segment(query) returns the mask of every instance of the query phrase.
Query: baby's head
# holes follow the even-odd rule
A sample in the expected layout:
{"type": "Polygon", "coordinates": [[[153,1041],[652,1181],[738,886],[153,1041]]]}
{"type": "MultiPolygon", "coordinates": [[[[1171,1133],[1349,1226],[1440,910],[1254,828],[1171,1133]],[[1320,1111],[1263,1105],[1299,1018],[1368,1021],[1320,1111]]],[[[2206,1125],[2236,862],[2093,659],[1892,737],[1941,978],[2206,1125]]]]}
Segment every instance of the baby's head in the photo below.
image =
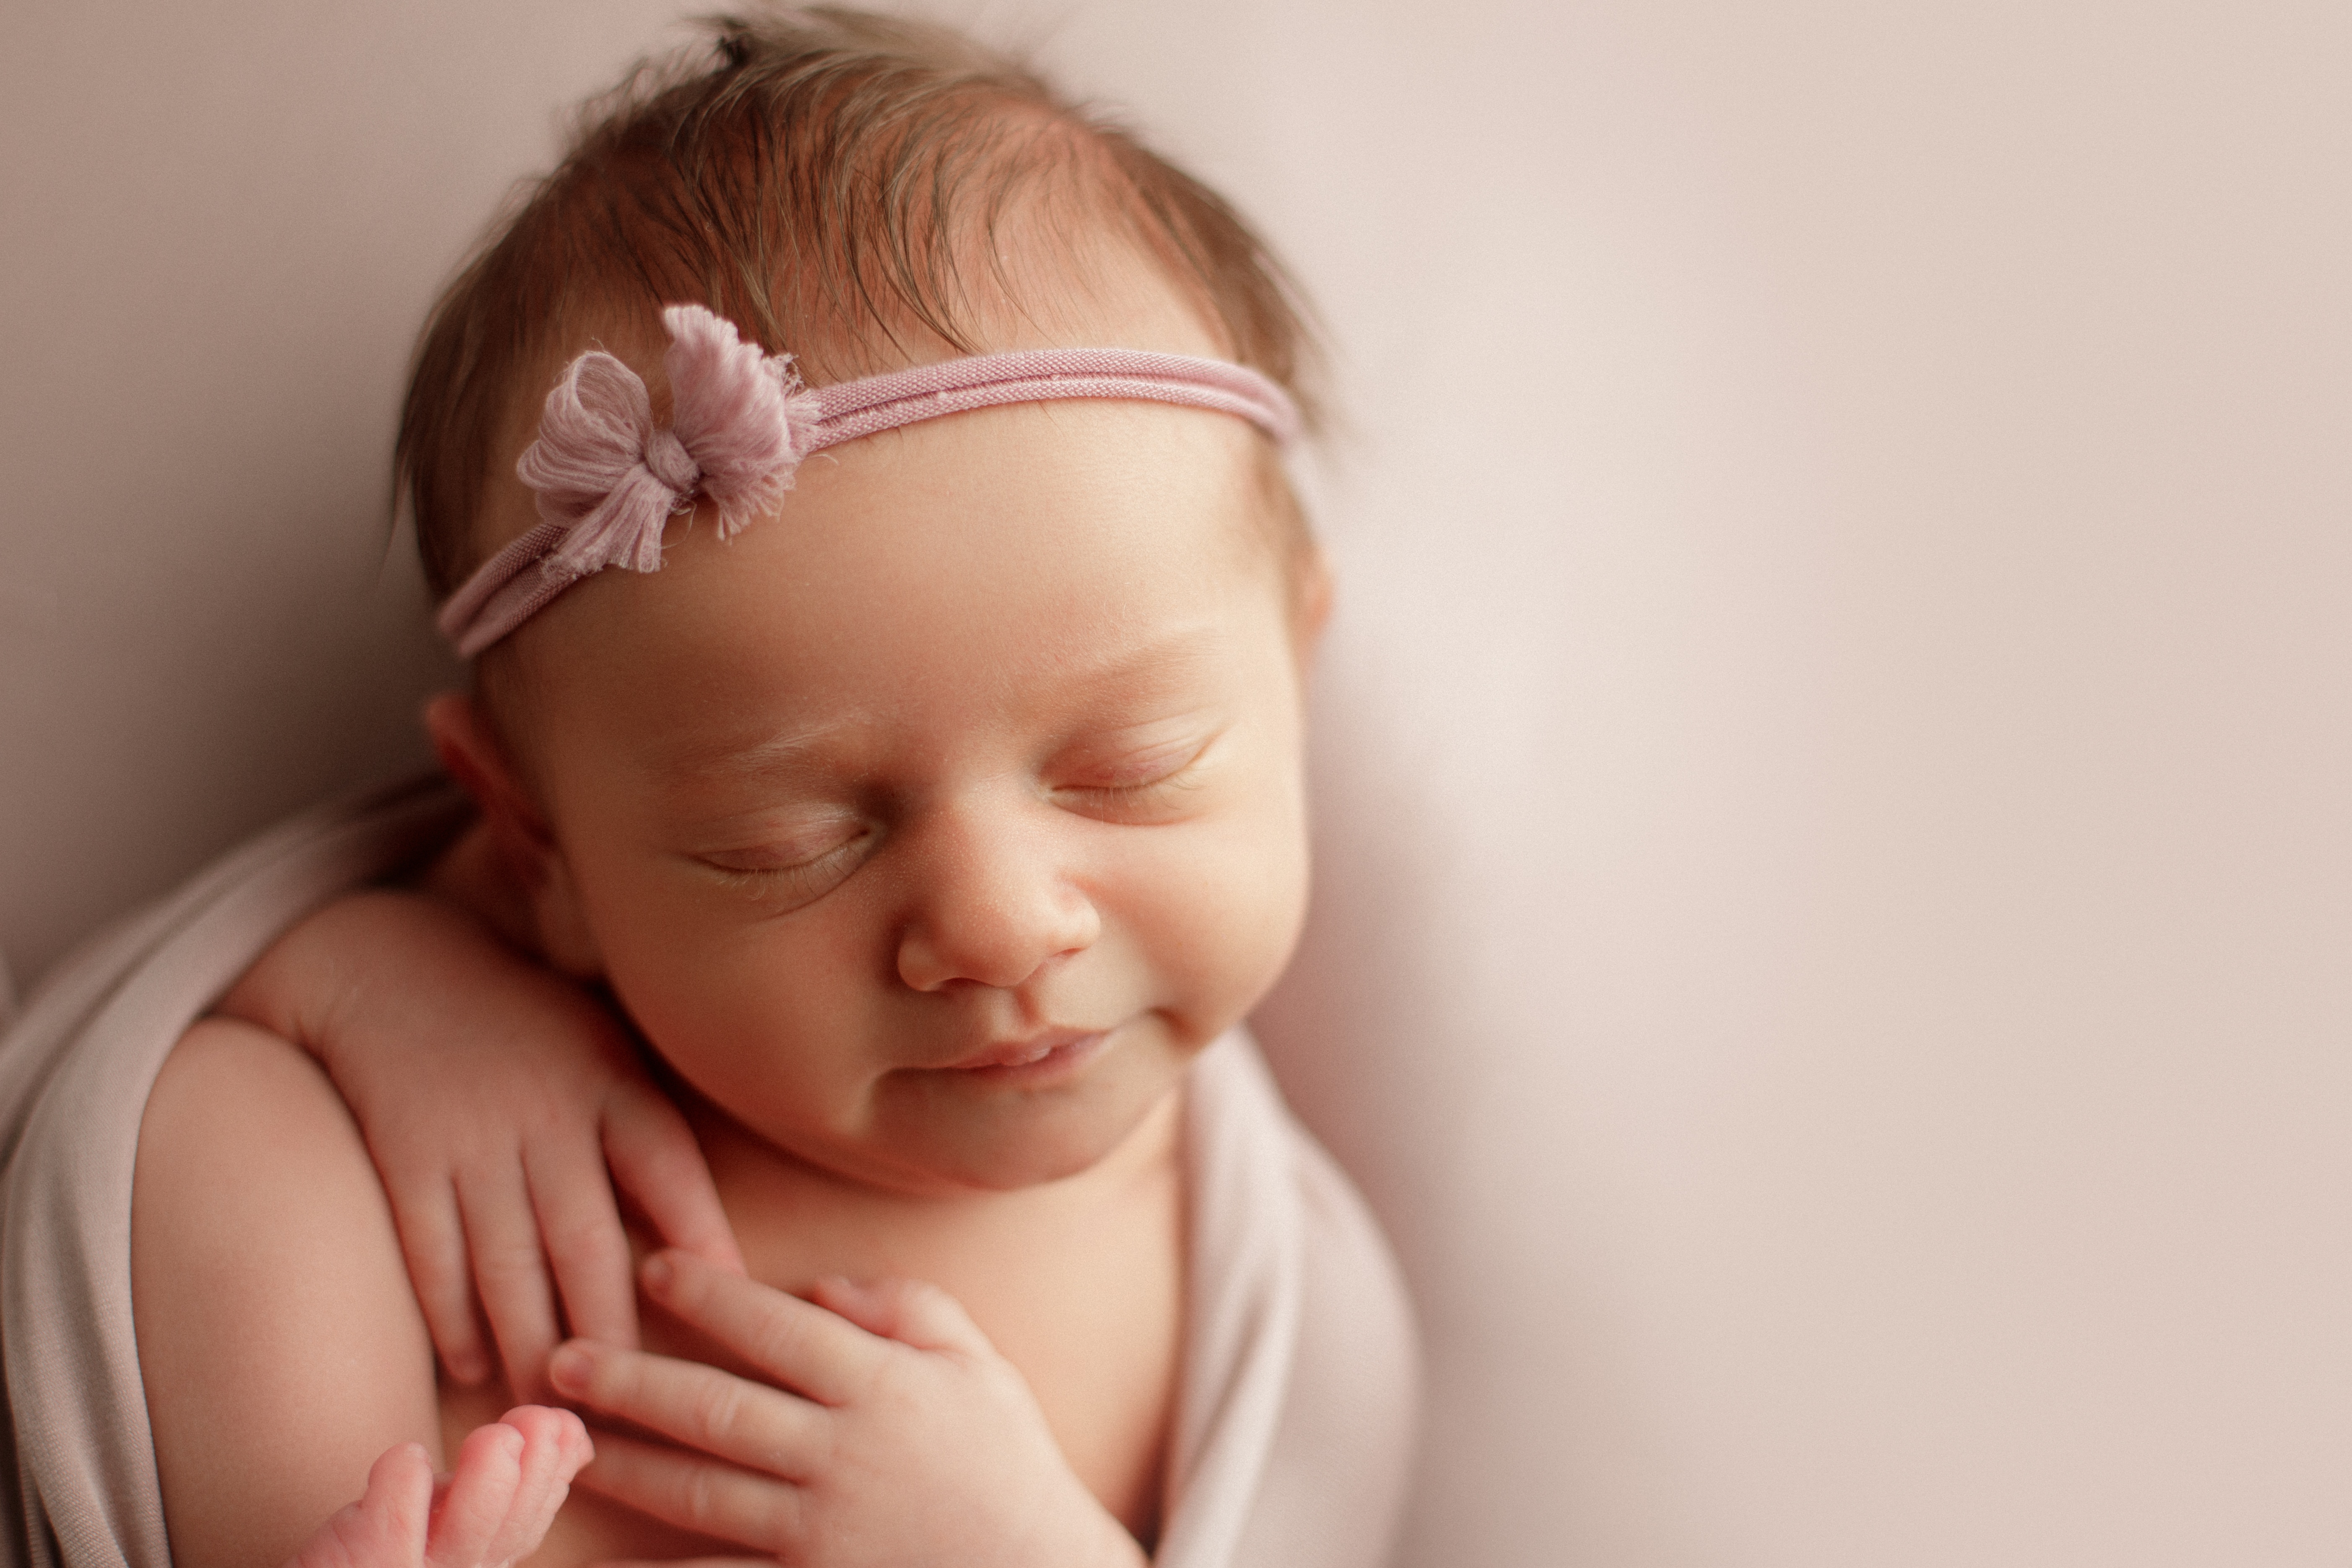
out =
{"type": "MultiPolygon", "coordinates": [[[[712,1103],[786,1152],[853,1179],[914,1192],[1008,1188],[1076,1173],[1105,1156],[1167,1098],[1191,1058],[1264,994],[1293,947],[1307,893],[1299,728],[1301,663],[1324,604],[1322,569],[1262,426],[1286,418],[1282,392],[1262,388],[1249,416],[1142,395],[1011,402],[849,439],[799,464],[790,492],[723,540],[709,484],[668,524],[658,569],[587,574],[480,654],[475,696],[435,705],[440,751],[482,802],[554,963],[606,979],[655,1047],[712,1103]]],[[[645,382],[656,429],[670,422],[663,307],[703,305],[816,385],[1006,351],[1110,348],[1235,363],[1291,388],[1303,337],[1281,276],[1230,210],[1201,186],[950,34],[826,12],[727,26],[715,61],[640,74],[444,300],[428,328],[401,432],[400,469],[435,589],[446,595],[539,523],[538,500],[515,473],[551,383],[586,350],[607,350],[645,382]]]]}

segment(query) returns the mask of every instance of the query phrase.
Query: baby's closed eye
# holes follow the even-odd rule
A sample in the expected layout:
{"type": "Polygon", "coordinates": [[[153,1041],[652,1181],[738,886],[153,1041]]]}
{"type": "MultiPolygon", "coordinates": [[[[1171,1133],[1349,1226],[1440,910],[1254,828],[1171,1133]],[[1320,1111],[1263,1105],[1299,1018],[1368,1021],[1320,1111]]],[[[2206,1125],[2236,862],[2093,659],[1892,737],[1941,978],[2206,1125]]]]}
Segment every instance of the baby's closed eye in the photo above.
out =
{"type": "Polygon", "coordinates": [[[861,862],[879,836],[873,825],[857,816],[843,816],[805,822],[740,842],[725,840],[691,852],[687,858],[727,885],[799,903],[810,901],[843,880],[861,862]]]}
{"type": "Polygon", "coordinates": [[[1087,815],[1122,822],[1145,823],[1179,819],[1195,805],[1214,768],[1221,733],[1193,731],[1129,749],[1098,752],[1058,764],[1050,780],[1055,798],[1087,815]]]}

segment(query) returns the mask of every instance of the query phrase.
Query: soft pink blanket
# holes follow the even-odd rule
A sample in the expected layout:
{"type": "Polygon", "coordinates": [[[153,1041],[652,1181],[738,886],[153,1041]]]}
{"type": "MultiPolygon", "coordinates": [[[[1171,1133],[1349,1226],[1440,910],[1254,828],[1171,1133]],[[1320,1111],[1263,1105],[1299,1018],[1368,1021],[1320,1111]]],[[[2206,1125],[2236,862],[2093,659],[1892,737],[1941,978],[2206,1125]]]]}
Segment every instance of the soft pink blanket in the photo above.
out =
{"type": "MultiPolygon", "coordinates": [[[[440,844],[466,817],[464,800],[437,778],[307,814],[236,850],[164,900],[115,925],[57,969],[0,1044],[0,1340],[10,1421],[0,1431],[0,1484],[10,1483],[0,1563],[168,1568],[169,1554],[131,1322],[129,1210],[139,1125],[148,1089],[177,1037],[288,924],[341,890],[390,874],[440,844]]],[[[1387,1249],[1346,1178],[1286,1110],[1253,1044],[1238,1030],[1205,1053],[1192,1075],[1185,1135],[1190,1209],[1189,1320],[1166,1530],[1154,1561],[1170,1568],[1373,1568],[1385,1559],[1409,1459],[1417,1369],[1409,1311],[1387,1249]]]]}

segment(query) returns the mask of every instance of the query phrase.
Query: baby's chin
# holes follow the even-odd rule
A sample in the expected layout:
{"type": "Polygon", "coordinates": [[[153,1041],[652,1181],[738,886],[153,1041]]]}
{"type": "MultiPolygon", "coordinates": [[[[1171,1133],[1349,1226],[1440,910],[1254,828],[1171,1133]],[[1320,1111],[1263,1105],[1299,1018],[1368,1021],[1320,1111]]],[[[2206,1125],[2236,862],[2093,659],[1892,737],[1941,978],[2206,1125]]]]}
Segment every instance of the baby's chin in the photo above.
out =
{"type": "Polygon", "coordinates": [[[1040,1090],[991,1090],[983,1086],[936,1081],[938,1075],[921,1074],[886,1087],[868,1132],[868,1146],[887,1168],[875,1173],[880,1183],[912,1194],[1007,1193],[1076,1178],[1108,1166],[1142,1165],[1172,1152],[1179,1092],[1189,1057],[1164,1061],[1105,1062],[1080,1081],[1040,1090]]]}

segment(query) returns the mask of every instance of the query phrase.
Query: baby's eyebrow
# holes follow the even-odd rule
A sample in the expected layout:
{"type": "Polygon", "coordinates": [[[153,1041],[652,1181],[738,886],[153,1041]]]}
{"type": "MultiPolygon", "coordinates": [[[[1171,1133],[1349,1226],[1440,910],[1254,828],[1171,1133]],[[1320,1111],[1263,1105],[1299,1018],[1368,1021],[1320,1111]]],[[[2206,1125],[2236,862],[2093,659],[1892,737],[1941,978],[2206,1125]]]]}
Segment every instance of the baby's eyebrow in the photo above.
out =
{"type": "Polygon", "coordinates": [[[656,772],[693,776],[719,773],[744,774],[770,774],[800,771],[811,763],[824,743],[853,725],[847,719],[838,719],[745,743],[737,736],[690,739],[656,748],[648,759],[656,772]]]}
{"type": "Polygon", "coordinates": [[[1096,658],[1075,661],[1064,684],[1074,692],[1131,683],[1173,683],[1211,661],[1218,646],[1228,639],[1226,630],[1212,623],[1198,623],[1171,629],[1139,646],[1112,649],[1096,658]]]}
{"type": "MultiPolygon", "coordinates": [[[[1075,658],[1059,679],[1047,682],[1039,694],[1045,701],[1088,703],[1108,694],[1153,700],[1181,686],[1186,679],[1214,660],[1215,650],[1229,638],[1226,630],[1213,623],[1196,623],[1170,629],[1140,644],[1116,647],[1091,658],[1075,658]]],[[[747,742],[740,733],[683,738],[650,748],[645,761],[656,775],[676,779],[707,779],[714,774],[737,777],[771,777],[818,771],[827,751],[836,751],[843,736],[875,722],[876,714],[842,716],[747,742]]]]}

